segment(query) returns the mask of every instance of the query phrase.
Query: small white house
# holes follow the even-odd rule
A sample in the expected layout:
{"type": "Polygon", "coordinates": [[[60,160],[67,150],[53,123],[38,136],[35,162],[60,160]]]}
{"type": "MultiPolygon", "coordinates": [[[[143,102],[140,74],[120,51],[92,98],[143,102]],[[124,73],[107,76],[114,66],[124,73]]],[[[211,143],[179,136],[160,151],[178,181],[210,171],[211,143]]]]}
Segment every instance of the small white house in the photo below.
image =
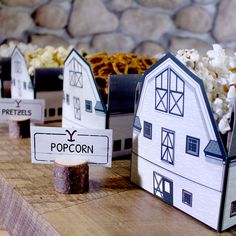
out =
{"type": "Polygon", "coordinates": [[[63,94],[62,90],[63,82],[59,77],[63,72],[62,68],[39,68],[35,69],[34,77],[33,78],[29,75],[27,65],[24,56],[17,47],[13,51],[11,58],[11,97],[15,99],[45,99],[45,122],[53,121],[57,121],[61,120],[62,116],[62,106],[63,94]]]}
{"type": "MultiPolygon", "coordinates": [[[[224,230],[236,224],[236,148],[236,132],[235,128],[229,137],[222,137],[217,128],[202,81],[171,54],[167,54],[148,70],[145,72],[143,84],[137,106],[133,128],[133,141],[131,167],[131,181],[135,183],[155,196],[183,211],[202,222],[219,231],[224,230]],[[226,148],[226,141],[229,143],[226,148]]],[[[232,122],[235,126],[235,121],[232,116],[232,122]]]]}
{"type": "Polygon", "coordinates": [[[119,76],[111,76],[109,83],[109,90],[108,97],[104,94],[100,93],[93,75],[90,65],[74,48],[66,59],[64,64],[63,89],[64,93],[63,108],[62,126],[66,127],[100,129],[113,129],[113,157],[127,155],[131,153],[132,137],[132,129],[134,106],[134,100],[136,85],[141,80],[141,76],[137,75],[119,76]]]}

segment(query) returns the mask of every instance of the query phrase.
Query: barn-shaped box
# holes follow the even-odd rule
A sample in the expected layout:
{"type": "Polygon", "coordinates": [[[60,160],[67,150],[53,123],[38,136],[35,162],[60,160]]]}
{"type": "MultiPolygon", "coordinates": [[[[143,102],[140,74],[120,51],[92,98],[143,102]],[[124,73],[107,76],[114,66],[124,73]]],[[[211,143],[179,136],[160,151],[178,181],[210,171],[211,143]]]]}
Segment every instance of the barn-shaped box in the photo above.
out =
{"type": "Polygon", "coordinates": [[[236,141],[235,119],[232,114],[232,131],[223,137],[220,133],[215,120],[204,88],[203,81],[171,54],[167,54],[148,70],[145,73],[134,121],[133,130],[133,142],[131,164],[131,181],[135,183],[152,194],[220,232],[236,224],[236,141]]]}
{"type": "Polygon", "coordinates": [[[134,102],[136,87],[143,77],[140,75],[116,75],[110,76],[109,83],[109,89],[108,94],[101,94],[99,90],[89,63],[74,49],[73,49],[66,59],[64,64],[63,89],[64,94],[63,109],[62,126],[66,127],[100,129],[113,129],[113,157],[128,155],[131,153],[132,137],[132,128],[134,109],[134,102]]]}
{"type": "Polygon", "coordinates": [[[62,117],[62,107],[63,93],[62,91],[63,81],[60,77],[63,73],[63,68],[37,68],[35,69],[33,77],[29,76],[27,65],[24,56],[18,48],[16,47],[13,51],[11,59],[11,97],[15,99],[45,99],[45,122],[56,121],[60,121],[62,117]]]}

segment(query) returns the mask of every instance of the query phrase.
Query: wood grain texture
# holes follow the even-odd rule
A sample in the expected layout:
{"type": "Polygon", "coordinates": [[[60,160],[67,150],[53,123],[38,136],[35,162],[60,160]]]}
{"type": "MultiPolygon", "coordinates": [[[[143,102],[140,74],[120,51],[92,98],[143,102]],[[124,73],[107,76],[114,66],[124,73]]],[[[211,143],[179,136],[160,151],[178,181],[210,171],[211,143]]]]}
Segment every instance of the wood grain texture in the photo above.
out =
{"type": "Polygon", "coordinates": [[[60,192],[61,193],[76,194],[81,193],[88,192],[89,188],[89,166],[87,161],[80,161],[73,163],[68,161],[60,162],[59,160],[55,160],[54,163],[53,167],[54,177],[54,184],[56,191],[60,192]]]}
{"type": "MultiPolygon", "coordinates": [[[[54,185],[52,165],[31,164],[30,157],[30,139],[9,139],[7,132],[8,127],[4,125],[0,125],[0,205],[0,224],[4,225],[9,233],[12,233],[21,230],[28,224],[32,225],[30,229],[37,228],[42,229],[42,225],[49,231],[48,235],[61,235],[65,236],[90,235],[107,236],[126,235],[145,236],[158,235],[181,235],[185,236],[194,235],[215,236],[219,235],[216,231],[212,229],[173,207],[168,205],[157,198],[136,186],[130,182],[130,159],[113,160],[112,168],[106,168],[93,165],[89,166],[89,192],[81,194],[62,194],[55,191],[54,185]]],[[[224,236],[229,236],[236,235],[236,226],[220,234],[224,236]]]]}

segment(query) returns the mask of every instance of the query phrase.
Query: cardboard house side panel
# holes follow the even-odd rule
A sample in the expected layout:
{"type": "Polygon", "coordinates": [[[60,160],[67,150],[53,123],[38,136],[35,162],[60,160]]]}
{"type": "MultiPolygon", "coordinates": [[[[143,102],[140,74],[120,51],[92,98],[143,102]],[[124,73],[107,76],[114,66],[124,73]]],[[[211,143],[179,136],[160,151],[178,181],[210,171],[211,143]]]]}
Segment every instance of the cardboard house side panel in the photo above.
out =
{"type": "Polygon", "coordinates": [[[74,48],[65,61],[64,68],[63,91],[64,92],[63,109],[62,126],[65,127],[85,128],[100,129],[106,129],[106,109],[101,99],[95,82],[89,65],[79,54],[74,48]]]}
{"type": "Polygon", "coordinates": [[[228,133],[228,158],[226,163],[226,167],[224,185],[225,183],[224,189],[224,193],[222,201],[223,202],[222,209],[222,220],[220,223],[220,231],[222,231],[236,224],[236,118],[235,114],[236,110],[236,104],[235,102],[233,115],[231,117],[231,121],[232,131],[228,133]]]}
{"type": "Polygon", "coordinates": [[[128,114],[123,114],[109,115],[108,124],[108,128],[112,129],[113,131],[113,157],[117,157],[131,154],[132,140],[132,132],[133,116],[134,118],[133,113],[126,113],[128,114]]]}
{"type": "Polygon", "coordinates": [[[60,121],[62,118],[62,112],[63,90],[63,80],[59,77],[63,75],[63,69],[61,68],[37,68],[35,69],[34,80],[35,98],[38,99],[44,99],[45,101],[45,120],[46,122],[55,121],[60,121]]]}
{"type": "Polygon", "coordinates": [[[224,175],[226,154],[212,114],[210,108],[203,86],[202,81],[198,78],[170,54],[168,54],[145,73],[145,77],[139,101],[134,123],[132,156],[131,173],[131,181],[132,181],[161,199],[203,222],[216,229],[218,228],[220,205],[221,207],[222,186],[224,175]]]}
{"type": "Polygon", "coordinates": [[[113,157],[123,156],[131,154],[132,140],[132,132],[134,113],[135,98],[139,90],[137,92],[137,87],[138,83],[142,83],[143,76],[138,74],[128,75],[109,75],[109,89],[107,106],[108,108],[107,116],[108,116],[107,128],[113,129],[113,157]]]}
{"type": "Polygon", "coordinates": [[[222,227],[220,230],[222,231],[236,224],[236,208],[235,210],[236,202],[236,159],[234,158],[230,160],[229,159],[228,167],[227,182],[226,186],[226,190],[224,202],[223,216],[222,219],[222,227]]]}
{"type": "Polygon", "coordinates": [[[32,81],[29,75],[25,59],[23,55],[17,47],[13,50],[13,52],[11,58],[11,76],[12,80],[11,87],[11,97],[19,99],[19,98],[28,99],[34,99],[34,91],[32,81]]]}

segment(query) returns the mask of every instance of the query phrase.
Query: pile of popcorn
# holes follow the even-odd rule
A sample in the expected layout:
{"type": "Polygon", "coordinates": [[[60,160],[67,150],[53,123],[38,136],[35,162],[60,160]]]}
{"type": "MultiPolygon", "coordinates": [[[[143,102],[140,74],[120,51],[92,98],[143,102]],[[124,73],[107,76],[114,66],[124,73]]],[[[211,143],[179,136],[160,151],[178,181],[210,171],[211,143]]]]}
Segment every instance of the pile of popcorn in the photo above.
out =
{"type": "Polygon", "coordinates": [[[8,44],[4,44],[0,46],[0,57],[11,57],[11,55],[15,47],[17,46],[25,57],[28,69],[30,75],[34,75],[35,68],[46,68],[59,67],[63,67],[64,63],[65,60],[69,53],[72,49],[72,46],[65,48],[61,46],[56,48],[51,46],[47,46],[43,48],[39,48],[38,46],[30,44],[19,43],[9,42],[8,44]]]}
{"type": "Polygon", "coordinates": [[[34,52],[38,47],[36,45],[30,44],[26,44],[21,42],[17,43],[16,43],[12,41],[10,41],[10,42],[6,44],[2,44],[0,47],[0,57],[4,58],[5,57],[11,57],[13,51],[16,46],[18,47],[20,51],[24,54],[26,52],[34,52]]]}
{"type": "Polygon", "coordinates": [[[55,48],[51,46],[47,46],[43,48],[37,48],[34,52],[28,51],[27,50],[24,54],[28,68],[29,74],[33,75],[35,68],[48,68],[63,67],[64,63],[65,60],[68,55],[72,49],[72,47],[65,48],[61,46],[56,48],[55,48]]]}
{"type": "Polygon", "coordinates": [[[213,49],[207,52],[205,56],[200,56],[197,50],[193,49],[189,50],[190,49],[178,50],[176,57],[195,73],[198,77],[202,79],[204,84],[207,95],[213,112],[214,117],[218,125],[219,131],[223,134],[231,130],[230,124],[230,120],[233,109],[236,96],[236,54],[233,56],[226,55],[225,51],[219,44],[214,44],[213,49]]]}

